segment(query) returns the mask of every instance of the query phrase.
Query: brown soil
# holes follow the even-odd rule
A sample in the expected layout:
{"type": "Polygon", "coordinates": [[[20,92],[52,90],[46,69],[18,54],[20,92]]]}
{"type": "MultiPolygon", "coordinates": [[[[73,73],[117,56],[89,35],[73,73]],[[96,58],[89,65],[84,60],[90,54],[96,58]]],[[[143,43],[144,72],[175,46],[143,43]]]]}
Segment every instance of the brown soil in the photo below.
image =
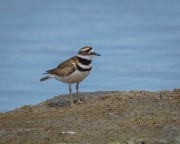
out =
{"type": "MultiPolygon", "coordinates": [[[[65,143],[90,144],[141,144],[180,143],[180,88],[173,91],[150,92],[142,91],[118,92],[120,91],[84,93],[80,93],[81,99],[86,102],[69,108],[69,95],[58,96],[34,106],[24,106],[16,110],[5,113],[0,113],[0,143],[4,144],[5,143],[9,144],[13,143],[20,144],[38,143],[65,144],[65,143]]],[[[73,98],[76,99],[75,93],[73,98]]]]}

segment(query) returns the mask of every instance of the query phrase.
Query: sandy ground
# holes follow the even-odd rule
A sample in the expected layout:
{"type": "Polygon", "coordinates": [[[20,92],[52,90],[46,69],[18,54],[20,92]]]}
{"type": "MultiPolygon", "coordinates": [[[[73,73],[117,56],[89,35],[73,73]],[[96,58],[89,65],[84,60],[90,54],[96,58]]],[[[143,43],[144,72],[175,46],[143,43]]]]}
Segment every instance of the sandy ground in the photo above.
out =
{"type": "MultiPolygon", "coordinates": [[[[5,113],[0,113],[0,144],[25,144],[36,143],[67,144],[65,143],[88,144],[160,144],[162,143],[179,144],[180,142],[180,89],[176,89],[172,91],[148,92],[144,91],[132,91],[128,92],[122,91],[109,91],[107,92],[101,91],[89,93],[80,93],[82,100],[86,103],[70,107],[69,99],[69,95],[56,96],[50,100],[47,100],[37,105],[31,106],[24,106],[18,109],[5,113]]],[[[75,92],[73,98],[77,99],[75,92]]]]}

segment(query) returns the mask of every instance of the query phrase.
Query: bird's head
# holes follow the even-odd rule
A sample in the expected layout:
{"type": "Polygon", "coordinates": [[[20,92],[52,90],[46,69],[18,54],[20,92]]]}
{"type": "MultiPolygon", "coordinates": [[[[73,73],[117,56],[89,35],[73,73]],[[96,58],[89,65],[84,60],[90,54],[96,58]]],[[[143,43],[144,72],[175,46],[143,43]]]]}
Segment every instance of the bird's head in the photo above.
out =
{"type": "Polygon", "coordinates": [[[94,56],[100,56],[100,54],[93,52],[95,51],[91,48],[93,47],[88,46],[84,46],[84,47],[80,49],[77,56],[85,59],[92,60],[90,59],[94,56]]]}

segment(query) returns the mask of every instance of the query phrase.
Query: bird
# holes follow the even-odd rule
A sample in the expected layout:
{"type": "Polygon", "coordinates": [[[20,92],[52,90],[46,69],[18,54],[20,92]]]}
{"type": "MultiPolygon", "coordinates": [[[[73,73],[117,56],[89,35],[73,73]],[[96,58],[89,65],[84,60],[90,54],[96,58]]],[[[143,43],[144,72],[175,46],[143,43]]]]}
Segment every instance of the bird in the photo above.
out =
{"type": "Polygon", "coordinates": [[[70,58],[59,64],[56,68],[49,70],[48,70],[43,74],[49,74],[49,75],[39,80],[42,82],[50,78],[54,78],[59,81],[60,81],[69,85],[70,101],[70,106],[74,106],[75,105],[73,102],[71,84],[76,84],[76,90],[78,99],[77,104],[85,103],[81,101],[80,98],[78,90],[79,83],[85,79],[89,74],[92,68],[92,57],[95,56],[100,56],[100,54],[96,53],[91,46],[83,46],[79,51],[77,55],[70,58]]]}

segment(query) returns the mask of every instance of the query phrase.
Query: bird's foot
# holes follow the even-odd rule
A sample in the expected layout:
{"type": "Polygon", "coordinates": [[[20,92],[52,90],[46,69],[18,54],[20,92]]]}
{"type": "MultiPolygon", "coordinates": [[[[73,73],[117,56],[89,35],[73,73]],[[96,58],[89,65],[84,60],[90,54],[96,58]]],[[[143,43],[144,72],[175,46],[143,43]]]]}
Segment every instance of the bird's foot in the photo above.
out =
{"type": "Polygon", "coordinates": [[[71,103],[71,107],[75,106],[77,104],[71,103]]]}
{"type": "Polygon", "coordinates": [[[83,102],[79,99],[77,103],[78,104],[83,104],[85,102],[83,102]]]}

